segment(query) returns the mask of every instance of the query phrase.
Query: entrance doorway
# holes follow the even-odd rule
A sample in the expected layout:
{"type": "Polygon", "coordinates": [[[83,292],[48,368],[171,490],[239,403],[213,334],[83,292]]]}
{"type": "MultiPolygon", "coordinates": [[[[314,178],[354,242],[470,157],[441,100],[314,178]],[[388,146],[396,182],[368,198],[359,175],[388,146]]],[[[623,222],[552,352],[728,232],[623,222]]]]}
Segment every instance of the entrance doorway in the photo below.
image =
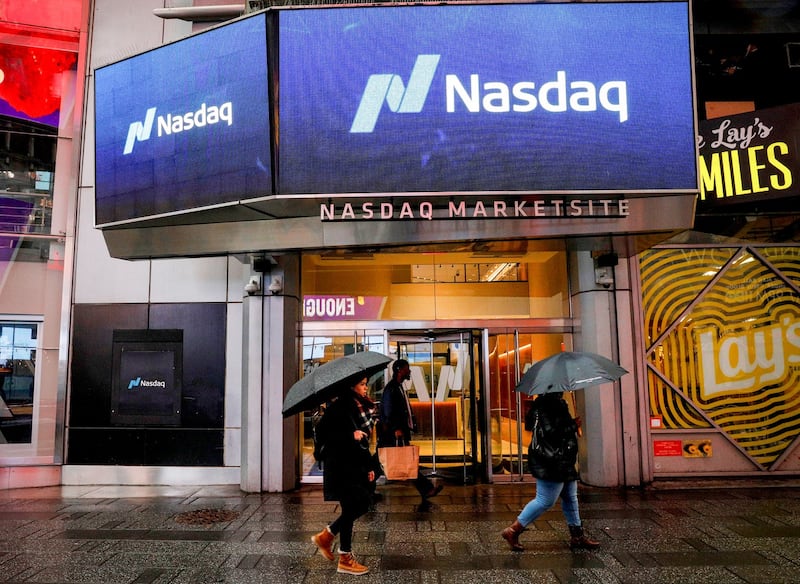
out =
{"type": "Polygon", "coordinates": [[[515,329],[507,330],[489,330],[487,348],[487,366],[488,423],[492,477],[492,482],[521,481],[531,478],[527,473],[527,449],[531,439],[531,432],[525,429],[525,415],[533,400],[530,396],[514,391],[518,380],[534,362],[566,349],[570,351],[572,344],[571,334],[562,332],[546,333],[536,333],[515,329]]]}
{"type": "Polygon", "coordinates": [[[484,458],[481,445],[480,416],[482,391],[480,330],[428,330],[424,331],[389,331],[390,354],[408,361],[411,367],[411,379],[405,383],[416,424],[416,431],[412,437],[412,443],[420,447],[420,465],[424,474],[441,477],[447,480],[466,484],[485,479],[482,462],[484,458]]]}
{"type": "MultiPolygon", "coordinates": [[[[436,475],[454,483],[494,482],[527,480],[526,462],[530,433],[524,429],[524,414],[533,399],[513,391],[518,379],[532,363],[565,349],[572,350],[571,326],[547,323],[534,330],[507,328],[412,329],[386,329],[379,326],[357,330],[346,330],[322,327],[302,337],[304,373],[323,363],[357,351],[371,350],[409,361],[413,374],[406,386],[418,427],[411,440],[420,447],[421,465],[425,474],[436,475]]],[[[302,483],[322,482],[322,470],[314,460],[312,432],[314,412],[304,412],[300,438],[301,455],[299,471],[302,483]]],[[[379,401],[390,370],[388,366],[386,371],[372,380],[373,398],[379,401]]]]}

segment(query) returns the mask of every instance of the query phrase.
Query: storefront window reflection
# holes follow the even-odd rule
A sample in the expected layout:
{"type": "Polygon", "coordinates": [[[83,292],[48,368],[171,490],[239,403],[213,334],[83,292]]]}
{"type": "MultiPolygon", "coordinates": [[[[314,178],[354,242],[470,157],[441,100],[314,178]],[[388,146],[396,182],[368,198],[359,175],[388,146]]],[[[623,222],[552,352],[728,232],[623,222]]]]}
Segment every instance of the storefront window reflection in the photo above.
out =
{"type": "Polygon", "coordinates": [[[51,12],[48,8],[50,3],[32,8],[21,3],[8,11],[7,21],[0,23],[0,147],[0,261],[48,261],[50,246],[47,240],[26,235],[50,235],[52,231],[55,167],[59,129],[67,119],[62,116],[62,102],[72,99],[71,81],[76,80],[80,3],[70,0],[51,12]]]}
{"type": "Polygon", "coordinates": [[[31,434],[33,410],[38,330],[38,325],[34,323],[2,322],[0,326],[0,443],[31,443],[31,434]]]}

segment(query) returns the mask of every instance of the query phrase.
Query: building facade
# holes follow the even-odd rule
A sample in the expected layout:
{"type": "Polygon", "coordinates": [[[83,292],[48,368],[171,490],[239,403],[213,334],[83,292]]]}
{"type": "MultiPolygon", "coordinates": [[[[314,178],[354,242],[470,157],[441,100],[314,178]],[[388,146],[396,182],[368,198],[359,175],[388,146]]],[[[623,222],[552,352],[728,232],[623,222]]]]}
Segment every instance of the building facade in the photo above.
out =
{"type": "MultiPolygon", "coordinates": [[[[452,157],[482,146],[458,144],[456,127],[384,145],[394,154],[413,141],[417,166],[377,166],[362,173],[364,151],[324,143],[304,107],[327,92],[299,73],[343,49],[357,55],[361,45],[345,37],[341,46],[313,46],[301,35],[284,34],[277,54],[264,33],[283,35],[292,17],[317,32],[310,38],[339,38],[341,12],[270,9],[247,15],[243,6],[146,4],[123,8],[100,0],[80,6],[74,109],[70,115],[80,146],[59,128],[58,155],[71,154],[54,172],[54,202],[63,183],[63,222],[46,232],[48,243],[63,244],[61,279],[41,306],[28,307],[18,298],[4,310],[15,334],[13,350],[23,353],[37,340],[29,442],[0,445],[5,487],[44,484],[238,484],[246,491],[280,491],[320,479],[310,455],[310,414],[283,419],[282,397],[299,375],[332,358],[366,348],[412,361],[412,394],[424,462],[431,471],[458,482],[525,480],[526,433],[522,421],[529,399],[512,390],[526,366],[561,349],[593,351],[615,359],[630,372],[615,384],[574,393],[572,407],[586,422],[580,457],[583,481],[598,486],[637,486],[665,476],[796,474],[793,374],[797,286],[791,237],[776,247],[693,236],[699,174],[677,162],[696,158],[692,86],[689,82],[691,148],[678,141],[673,153],[644,148],[643,161],[667,157],[638,173],[582,174],[564,151],[534,177],[499,156],[460,179],[471,188],[450,188],[452,157]],[[201,170],[180,143],[201,118],[206,129],[240,119],[238,102],[219,98],[216,82],[248,95],[262,106],[243,110],[249,132],[227,143],[202,142],[201,170]],[[190,108],[154,112],[148,125],[146,100],[158,106],[158,87],[191,87],[202,97],[190,108]],[[124,168],[120,152],[142,157],[161,131],[170,131],[170,153],[124,168]],[[210,62],[218,56],[222,64],[205,78],[196,72],[197,55],[210,62]],[[508,174],[540,182],[541,195],[520,190],[508,174]],[[775,305],[734,310],[731,293],[745,304],[769,298],[775,305]],[[754,397],[767,391],[764,410],[779,415],[751,414],[754,397]],[[225,177],[205,192],[202,169],[225,177]],[[670,189],[671,180],[690,174],[695,183],[670,189]],[[294,70],[284,63],[303,52],[308,60],[294,70]],[[109,154],[115,133],[124,135],[118,155],[109,154]],[[221,72],[232,63],[239,67],[229,81],[221,72]],[[656,188],[635,184],[644,173],[656,188]],[[141,178],[171,176],[167,185],[141,178]],[[31,317],[41,330],[26,336],[31,317]]],[[[499,72],[476,105],[470,77],[453,73],[452,95],[469,107],[503,109],[517,90],[499,72]]],[[[435,50],[404,66],[372,71],[375,83],[398,84],[408,96],[435,50]]],[[[598,103],[620,123],[624,109],[619,86],[596,81],[596,101],[566,100],[578,108],[598,103]]],[[[415,111],[411,99],[382,97],[371,123],[410,119],[415,111]]],[[[538,101],[559,107],[560,72],[552,71],[553,96],[537,93],[538,101]]],[[[350,133],[367,134],[367,114],[353,119],[350,133]]],[[[499,151],[491,124],[480,129],[491,151],[499,151]]],[[[584,134],[586,166],[599,148],[584,134]]],[[[351,80],[361,96],[369,73],[351,80]]],[[[398,11],[377,28],[408,17],[398,11]]],[[[686,30],[685,54],[690,55],[691,34],[686,30]]],[[[610,155],[596,164],[621,164],[610,155]]],[[[345,10],[409,10],[356,7],[345,10]]],[[[42,273],[58,255],[51,251],[42,273]]]]}

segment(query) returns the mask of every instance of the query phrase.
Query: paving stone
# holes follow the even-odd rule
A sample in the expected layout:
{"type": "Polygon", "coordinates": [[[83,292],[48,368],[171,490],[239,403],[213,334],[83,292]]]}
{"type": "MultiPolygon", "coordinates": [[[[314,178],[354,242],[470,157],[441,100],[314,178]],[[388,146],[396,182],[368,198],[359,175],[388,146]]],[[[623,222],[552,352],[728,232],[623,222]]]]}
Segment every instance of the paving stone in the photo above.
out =
{"type": "MultiPolygon", "coordinates": [[[[589,533],[602,543],[595,552],[568,550],[568,531],[559,507],[546,512],[520,536],[526,551],[514,554],[499,535],[536,491],[531,484],[446,486],[444,493],[425,505],[409,484],[392,483],[380,488],[383,497],[355,525],[354,552],[372,571],[358,582],[417,584],[526,583],[567,584],[776,584],[800,582],[800,487],[689,489],[656,488],[635,490],[580,488],[581,514],[589,533]]],[[[320,486],[304,486],[292,493],[246,494],[233,487],[207,487],[164,490],[162,497],[134,487],[0,490],[0,583],[101,584],[302,583],[352,582],[352,577],[336,574],[336,563],[325,560],[310,541],[310,536],[336,517],[339,504],[323,500],[320,486]]]]}

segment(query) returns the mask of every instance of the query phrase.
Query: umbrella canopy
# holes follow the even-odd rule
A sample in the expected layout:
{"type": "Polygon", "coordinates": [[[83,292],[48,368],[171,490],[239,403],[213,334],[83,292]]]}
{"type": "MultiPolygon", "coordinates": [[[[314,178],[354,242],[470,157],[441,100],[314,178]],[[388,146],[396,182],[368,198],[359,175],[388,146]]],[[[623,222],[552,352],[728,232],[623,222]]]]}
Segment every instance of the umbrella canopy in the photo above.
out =
{"type": "Polygon", "coordinates": [[[562,352],[546,358],[532,365],[522,377],[514,390],[531,395],[536,395],[580,389],[617,380],[628,371],[605,357],[590,352],[562,352]]]}
{"type": "Polygon", "coordinates": [[[291,387],[284,399],[282,416],[287,417],[306,410],[312,409],[338,395],[365,376],[370,377],[376,373],[383,370],[392,359],[380,353],[369,351],[363,351],[332,360],[314,369],[291,387]]]}

